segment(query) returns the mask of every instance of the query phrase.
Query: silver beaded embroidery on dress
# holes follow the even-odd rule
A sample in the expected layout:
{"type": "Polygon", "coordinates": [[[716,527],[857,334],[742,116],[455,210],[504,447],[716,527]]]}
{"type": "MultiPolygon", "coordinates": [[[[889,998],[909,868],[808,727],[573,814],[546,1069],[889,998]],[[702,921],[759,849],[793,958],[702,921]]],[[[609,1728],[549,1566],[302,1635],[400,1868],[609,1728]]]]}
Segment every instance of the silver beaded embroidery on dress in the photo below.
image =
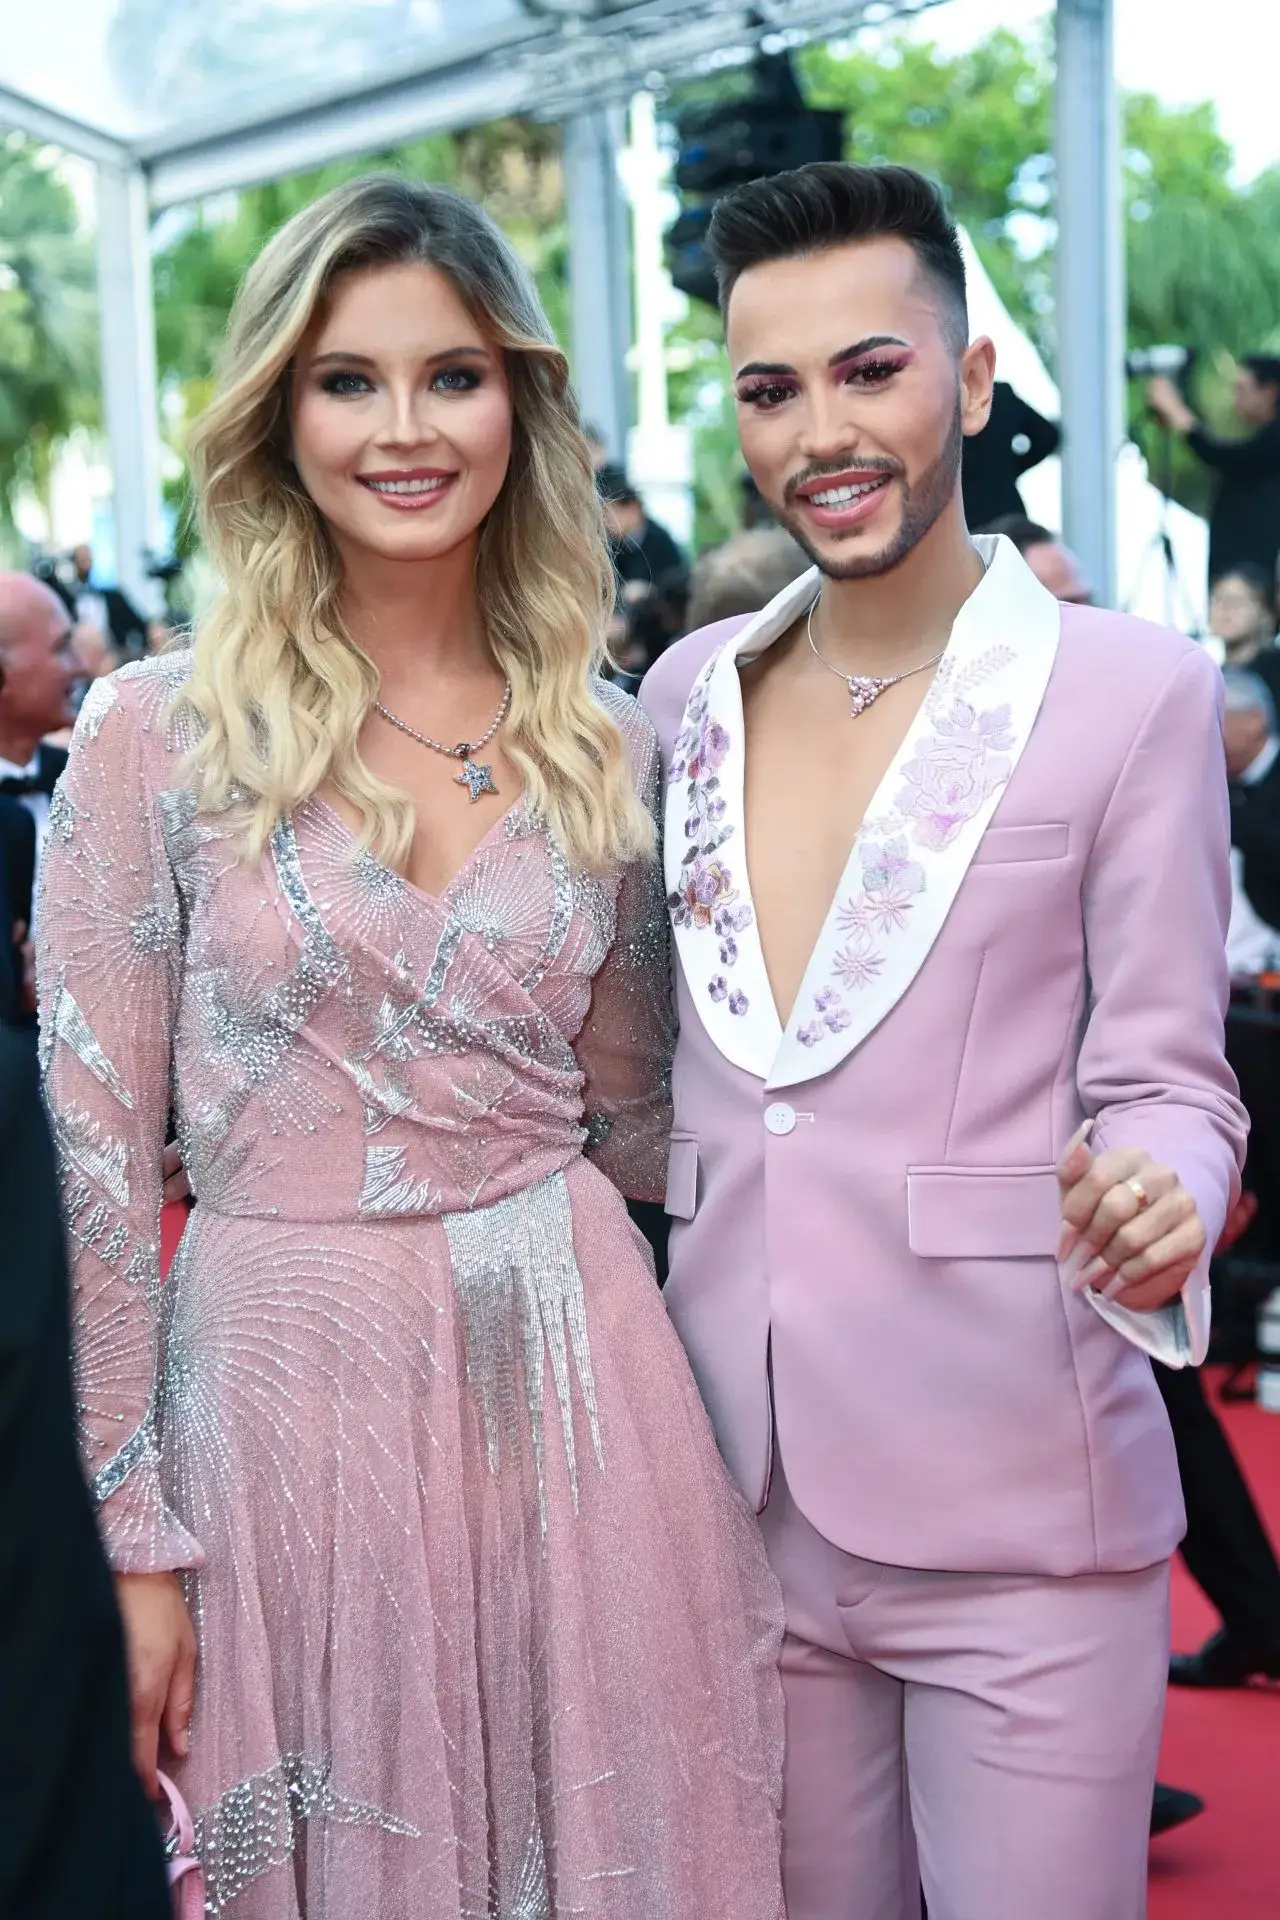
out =
{"type": "MultiPolygon", "coordinates": [[[[119,1570],[181,1569],[201,1651],[191,1757],[174,1771],[195,1814],[214,1920],[778,1920],[779,1605],[753,1522],[728,1480],[621,1195],[663,1196],[671,1039],[666,920],[659,868],[581,876],[521,801],[497,823],[439,899],[422,893],[355,844],[339,816],[315,799],[281,827],[259,868],[242,860],[233,817],[199,814],[182,772],[197,724],[181,700],[181,655],[125,669],[92,689],[53,810],[40,919],[42,1049],[73,1253],[77,1376],[85,1455],[112,1560],[119,1570]],[[161,1155],[172,1114],[197,1202],[169,1276],[160,1284],[161,1155]]],[[[654,736],[632,701],[601,685],[651,803],[658,777],[654,736]]]]}

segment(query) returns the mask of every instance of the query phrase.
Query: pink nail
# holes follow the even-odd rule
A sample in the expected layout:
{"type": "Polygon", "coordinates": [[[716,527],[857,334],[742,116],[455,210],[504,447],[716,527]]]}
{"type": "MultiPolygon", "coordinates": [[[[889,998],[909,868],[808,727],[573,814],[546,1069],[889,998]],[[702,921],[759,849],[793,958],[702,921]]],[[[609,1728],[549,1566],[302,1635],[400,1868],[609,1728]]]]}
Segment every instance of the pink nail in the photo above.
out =
{"type": "Polygon", "coordinates": [[[1059,1263],[1065,1262],[1079,1241],[1079,1230],[1069,1222],[1064,1222],[1061,1230],[1056,1257],[1059,1263]]]}

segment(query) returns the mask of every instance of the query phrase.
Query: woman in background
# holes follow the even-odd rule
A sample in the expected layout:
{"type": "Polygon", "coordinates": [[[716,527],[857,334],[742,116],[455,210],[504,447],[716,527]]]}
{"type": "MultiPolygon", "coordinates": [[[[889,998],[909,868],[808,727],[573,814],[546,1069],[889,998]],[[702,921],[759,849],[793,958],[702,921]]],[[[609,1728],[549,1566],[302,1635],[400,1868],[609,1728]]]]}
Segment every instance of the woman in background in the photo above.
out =
{"type": "Polygon", "coordinates": [[[1244,563],[1219,576],[1212,585],[1209,607],[1209,631],[1222,643],[1225,667],[1248,668],[1262,676],[1274,694],[1280,695],[1280,650],[1276,646],[1276,609],[1273,584],[1259,567],[1244,563]]]}
{"type": "Polygon", "coordinates": [[[612,587],[599,507],[561,356],[518,261],[483,213],[449,192],[382,176],[337,189],[270,242],[240,293],[219,388],[194,447],[205,539],[227,587],[194,641],[96,684],[80,720],[54,823],[42,923],[43,1045],[73,1243],[84,1440],[131,1643],[136,1757],[152,1781],[159,1749],[196,1812],[213,1913],[239,1920],[551,1920],[778,1920],[779,1609],[752,1517],[730,1483],[622,1196],[661,1198],[668,1126],[669,974],[652,820],[660,769],[649,722],[596,672],[612,587]],[[171,1089],[196,1209],[161,1295],[156,1232],[171,1089]]]}

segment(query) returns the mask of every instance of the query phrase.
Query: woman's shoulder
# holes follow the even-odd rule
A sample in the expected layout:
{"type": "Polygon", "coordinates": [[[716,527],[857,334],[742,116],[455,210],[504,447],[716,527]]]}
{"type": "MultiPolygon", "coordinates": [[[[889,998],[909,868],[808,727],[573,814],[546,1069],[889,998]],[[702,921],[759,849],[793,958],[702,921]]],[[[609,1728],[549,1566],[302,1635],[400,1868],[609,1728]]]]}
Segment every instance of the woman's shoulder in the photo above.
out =
{"type": "Polygon", "coordinates": [[[644,785],[657,754],[657,736],[652,722],[635,697],[602,676],[593,676],[592,690],[599,703],[620,731],[629,751],[636,774],[637,784],[644,785]]]}
{"type": "Polygon", "coordinates": [[[184,647],[126,664],[110,674],[93,681],[80,708],[72,749],[82,751],[105,735],[139,734],[167,753],[184,753],[194,744],[199,730],[197,716],[179,700],[190,676],[192,662],[190,649],[184,647]]]}

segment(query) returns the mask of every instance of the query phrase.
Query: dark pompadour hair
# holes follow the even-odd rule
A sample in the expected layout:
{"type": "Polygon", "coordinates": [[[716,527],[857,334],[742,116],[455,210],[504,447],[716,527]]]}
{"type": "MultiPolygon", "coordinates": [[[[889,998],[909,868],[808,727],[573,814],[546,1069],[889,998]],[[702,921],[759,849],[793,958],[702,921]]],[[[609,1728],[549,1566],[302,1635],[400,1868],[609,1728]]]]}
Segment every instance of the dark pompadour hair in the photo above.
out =
{"type": "Polygon", "coordinates": [[[739,276],[749,268],[883,235],[905,240],[942,297],[944,325],[957,351],[968,343],[968,324],[965,267],[956,231],[937,186],[918,173],[905,167],[820,162],[752,182],[726,193],[714,206],[706,245],[715,270],[722,312],[739,276]]]}

